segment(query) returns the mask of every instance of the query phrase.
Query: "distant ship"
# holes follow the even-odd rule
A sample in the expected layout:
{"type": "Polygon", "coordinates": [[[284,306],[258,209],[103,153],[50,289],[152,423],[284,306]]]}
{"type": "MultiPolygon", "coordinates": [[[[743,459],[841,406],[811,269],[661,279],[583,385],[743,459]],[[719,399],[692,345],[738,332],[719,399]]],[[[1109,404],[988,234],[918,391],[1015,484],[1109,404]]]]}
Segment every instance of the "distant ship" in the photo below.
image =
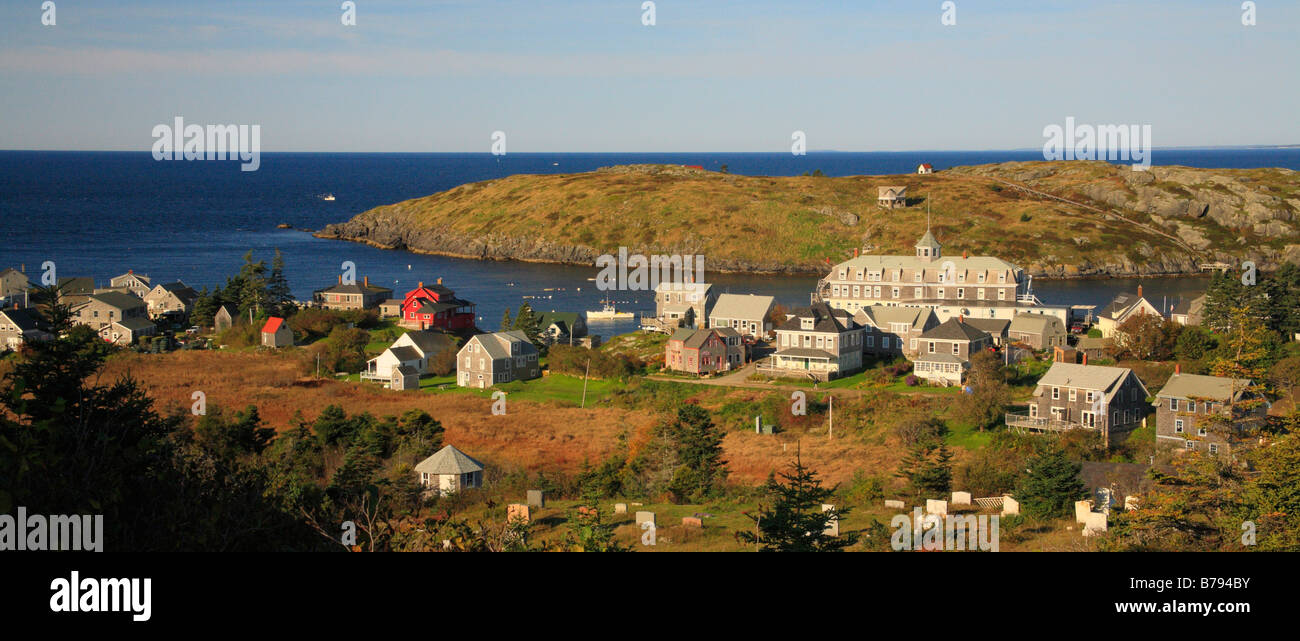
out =
{"type": "Polygon", "coordinates": [[[613,304],[608,301],[601,301],[605,304],[600,311],[586,311],[587,320],[601,320],[630,319],[634,318],[633,312],[621,312],[617,311],[613,304]]]}
{"type": "Polygon", "coordinates": [[[321,199],[327,201],[334,201],[336,197],[332,194],[327,194],[329,193],[321,195],[321,199]]]}

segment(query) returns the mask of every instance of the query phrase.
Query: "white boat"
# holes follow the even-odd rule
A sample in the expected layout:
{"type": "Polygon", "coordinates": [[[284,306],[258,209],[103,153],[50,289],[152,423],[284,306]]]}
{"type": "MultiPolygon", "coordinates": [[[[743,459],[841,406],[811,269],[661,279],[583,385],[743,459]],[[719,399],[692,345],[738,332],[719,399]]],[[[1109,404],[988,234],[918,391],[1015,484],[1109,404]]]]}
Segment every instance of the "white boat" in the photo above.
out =
{"type": "Polygon", "coordinates": [[[587,320],[603,320],[630,319],[634,318],[633,312],[621,312],[617,311],[614,305],[608,301],[603,301],[604,305],[600,311],[586,311],[587,320]]]}
{"type": "Polygon", "coordinates": [[[322,200],[329,201],[334,201],[336,197],[332,194],[325,194],[321,196],[322,200]]]}

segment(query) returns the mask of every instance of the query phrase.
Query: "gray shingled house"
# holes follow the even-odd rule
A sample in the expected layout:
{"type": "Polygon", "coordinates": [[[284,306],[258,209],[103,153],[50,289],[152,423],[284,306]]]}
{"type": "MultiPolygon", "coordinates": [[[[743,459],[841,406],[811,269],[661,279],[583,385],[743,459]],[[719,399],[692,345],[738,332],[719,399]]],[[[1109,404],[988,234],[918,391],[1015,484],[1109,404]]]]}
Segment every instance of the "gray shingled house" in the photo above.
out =
{"type": "Polygon", "coordinates": [[[1229,454],[1234,447],[1241,445],[1241,438],[1262,424],[1271,405],[1254,390],[1252,380],[1176,373],[1156,395],[1156,439],[1158,444],[1175,447],[1185,450],[1197,450],[1215,454],[1229,454]]]}
{"type": "Polygon", "coordinates": [[[771,356],[767,369],[776,374],[807,376],[821,380],[838,378],[860,370],[863,362],[863,329],[847,311],[832,308],[825,303],[815,303],[808,307],[795,310],[776,330],[776,353],[771,356]]]}
{"type": "Polygon", "coordinates": [[[720,294],[717,299],[710,314],[708,325],[712,328],[730,328],[745,336],[759,337],[768,335],[772,330],[772,324],[769,320],[769,315],[775,305],[775,298],[771,296],[728,294],[720,294]]]}
{"type": "Polygon", "coordinates": [[[1019,314],[1012,320],[1007,332],[1008,341],[1015,343],[1022,343],[1035,350],[1049,350],[1054,347],[1067,345],[1068,334],[1064,324],[1058,317],[1042,314],[1019,314]]]}
{"type": "Polygon", "coordinates": [[[1008,427],[1033,431],[1062,431],[1076,429],[1101,429],[1108,435],[1131,430],[1141,425],[1150,408],[1145,401],[1149,394],[1142,382],[1133,371],[1127,368],[1087,365],[1056,362],[1039,381],[1029,403],[1027,413],[1008,413],[1005,420],[1008,427]]]}
{"type": "Polygon", "coordinates": [[[915,376],[944,385],[960,385],[970,365],[971,356],[975,353],[992,348],[993,340],[989,334],[967,323],[961,318],[953,318],[923,333],[918,340],[919,350],[913,358],[915,376]]]}
{"type": "Polygon", "coordinates": [[[459,386],[485,388],[502,383],[540,377],[539,352],[522,331],[512,330],[503,332],[476,335],[470,338],[457,354],[457,382],[459,386]]]}

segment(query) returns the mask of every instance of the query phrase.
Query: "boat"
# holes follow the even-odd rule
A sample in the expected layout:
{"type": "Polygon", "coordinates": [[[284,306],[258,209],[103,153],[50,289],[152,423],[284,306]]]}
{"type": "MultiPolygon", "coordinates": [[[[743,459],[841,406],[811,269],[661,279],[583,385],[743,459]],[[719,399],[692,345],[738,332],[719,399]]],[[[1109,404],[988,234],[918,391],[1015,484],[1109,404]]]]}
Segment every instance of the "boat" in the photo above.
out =
{"type": "Polygon", "coordinates": [[[602,320],[631,319],[635,317],[632,312],[618,312],[613,304],[606,300],[601,310],[597,311],[586,311],[587,320],[602,320]]]}
{"type": "Polygon", "coordinates": [[[335,196],[332,193],[322,194],[321,199],[327,201],[332,201],[336,200],[335,196]]]}

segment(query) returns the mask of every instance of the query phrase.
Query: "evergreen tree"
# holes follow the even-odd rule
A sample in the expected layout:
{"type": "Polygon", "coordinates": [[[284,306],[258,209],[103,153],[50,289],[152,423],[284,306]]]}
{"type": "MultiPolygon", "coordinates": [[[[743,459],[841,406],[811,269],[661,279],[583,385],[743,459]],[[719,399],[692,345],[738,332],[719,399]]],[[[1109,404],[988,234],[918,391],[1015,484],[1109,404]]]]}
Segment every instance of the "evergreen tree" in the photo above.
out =
{"type": "Polygon", "coordinates": [[[1053,447],[1031,458],[1027,464],[1028,471],[1017,484],[1014,495],[1026,515],[1043,519],[1064,516],[1071,513],[1075,501],[1086,498],[1088,494],[1078,476],[1081,466],[1068,460],[1063,448],[1053,447]]]}
{"type": "Polygon", "coordinates": [[[825,529],[831,520],[842,520],[849,512],[848,508],[823,511],[821,506],[832,501],[837,487],[824,488],[814,471],[802,465],[801,458],[797,455],[790,472],[781,472],[782,483],[771,475],[762,489],[770,505],[760,505],[756,514],[745,515],[755,522],[757,532],[737,532],[735,537],[742,542],[755,545],[763,552],[837,552],[856,543],[857,536],[850,534],[839,537],[826,534],[825,529]]]}
{"type": "Polygon", "coordinates": [[[918,497],[937,494],[945,495],[951,491],[952,469],[952,455],[944,443],[930,440],[921,442],[914,446],[900,464],[900,468],[894,475],[906,480],[908,489],[911,494],[918,497]]]}
{"type": "Polygon", "coordinates": [[[517,312],[512,329],[522,331],[532,344],[541,349],[544,345],[540,338],[541,332],[540,321],[540,317],[534,313],[530,305],[526,302],[521,304],[517,312]]]}
{"type": "Polygon", "coordinates": [[[195,300],[190,317],[191,324],[201,327],[209,327],[213,326],[215,314],[219,306],[213,294],[209,293],[208,288],[204,286],[195,300]]]}
{"type": "Polygon", "coordinates": [[[284,273],[284,261],[281,251],[277,248],[274,254],[270,274],[266,281],[266,303],[272,314],[280,316],[287,316],[293,313],[296,309],[294,305],[291,291],[284,273]]]}
{"type": "Polygon", "coordinates": [[[507,331],[513,328],[510,314],[510,310],[508,308],[504,311],[500,327],[500,331],[507,331]]]}
{"type": "Polygon", "coordinates": [[[679,407],[674,421],[660,425],[660,431],[675,445],[677,466],[669,483],[669,489],[678,498],[696,501],[718,494],[727,476],[726,461],[722,459],[724,434],[713,423],[707,410],[697,405],[687,404],[679,407]]]}

